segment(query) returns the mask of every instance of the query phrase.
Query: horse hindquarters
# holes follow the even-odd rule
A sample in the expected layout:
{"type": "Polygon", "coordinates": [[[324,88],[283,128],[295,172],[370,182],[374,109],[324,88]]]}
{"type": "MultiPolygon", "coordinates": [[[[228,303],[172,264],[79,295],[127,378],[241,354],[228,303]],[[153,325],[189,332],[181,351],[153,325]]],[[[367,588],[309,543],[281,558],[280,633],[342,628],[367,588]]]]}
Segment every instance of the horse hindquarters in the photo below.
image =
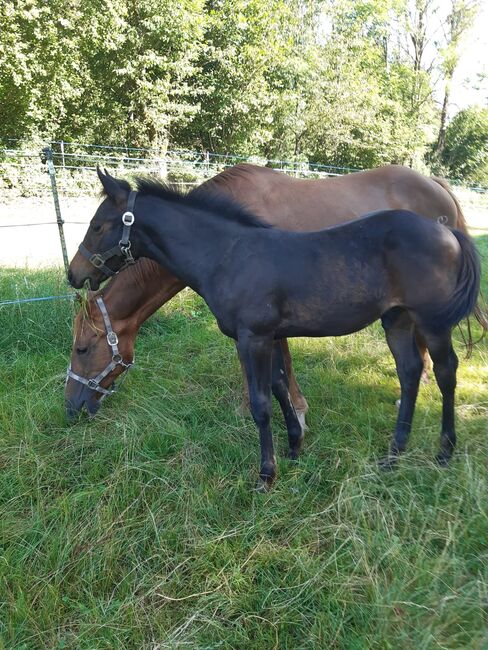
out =
{"type": "Polygon", "coordinates": [[[452,345],[451,332],[452,328],[473,311],[479,292],[481,268],[477,251],[470,237],[456,230],[451,230],[460,245],[460,263],[456,286],[450,297],[441,304],[435,305],[435,313],[431,308],[424,313],[416,312],[413,316],[421,336],[425,341],[433,363],[434,374],[442,395],[442,417],[440,443],[440,449],[436,457],[437,461],[443,465],[447,464],[452,456],[456,443],[454,405],[458,360],[452,345]]]}

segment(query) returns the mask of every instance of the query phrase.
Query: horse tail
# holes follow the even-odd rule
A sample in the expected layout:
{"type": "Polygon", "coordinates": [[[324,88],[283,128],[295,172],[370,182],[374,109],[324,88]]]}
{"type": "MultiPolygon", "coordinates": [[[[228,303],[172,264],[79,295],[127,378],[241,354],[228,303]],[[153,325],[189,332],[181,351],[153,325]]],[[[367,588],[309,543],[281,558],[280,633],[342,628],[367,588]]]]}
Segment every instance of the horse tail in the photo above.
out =
{"type": "MultiPolygon", "coordinates": [[[[450,229],[453,234],[456,238],[461,248],[461,263],[456,286],[452,295],[447,304],[434,317],[436,329],[442,329],[454,327],[464,318],[468,316],[474,310],[479,293],[481,274],[481,265],[479,255],[474,243],[470,236],[456,229],[450,229]]],[[[472,347],[471,339],[467,346],[472,347]]]]}
{"type": "MultiPolygon", "coordinates": [[[[455,204],[457,213],[456,226],[457,230],[466,235],[468,235],[468,229],[467,222],[458,200],[448,182],[444,179],[432,176],[432,180],[441,186],[449,195],[455,204]]],[[[474,315],[476,319],[481,326],[484,332],[488,331],[488,308],[485,300],[482,294],[480,292],[480,298],[473,310],[474,315]]]]}

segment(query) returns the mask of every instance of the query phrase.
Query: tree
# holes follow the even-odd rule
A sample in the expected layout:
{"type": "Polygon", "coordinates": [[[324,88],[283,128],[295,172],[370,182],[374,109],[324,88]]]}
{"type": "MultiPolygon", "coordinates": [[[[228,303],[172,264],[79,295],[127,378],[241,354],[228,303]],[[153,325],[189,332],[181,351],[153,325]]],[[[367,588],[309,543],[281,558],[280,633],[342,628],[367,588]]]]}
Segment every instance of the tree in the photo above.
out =
{"type": "Polygon", "coordinates": [[[488,108],[473,106],[459,112],[450,123],[446,130],[445,143],[441,157],[441,161],[451,177],[461,179],[466,182],[488,186],[488,108]]]}
{"type": "Polygon", "coordinates": [[[451,5],[451,11],[447,19],[447,23],[446,46],[441,50],[442,60],[441,69],[444,79],[444,97],[441,111],[439,131],[435,148],[435,155],[438,159],[442,154],[445,144],[447,114],[452,80],[460,57],[460,46],[463,38],[472,25],[480,6],[479,1],[456,0],[452,0],[451,5]]]}

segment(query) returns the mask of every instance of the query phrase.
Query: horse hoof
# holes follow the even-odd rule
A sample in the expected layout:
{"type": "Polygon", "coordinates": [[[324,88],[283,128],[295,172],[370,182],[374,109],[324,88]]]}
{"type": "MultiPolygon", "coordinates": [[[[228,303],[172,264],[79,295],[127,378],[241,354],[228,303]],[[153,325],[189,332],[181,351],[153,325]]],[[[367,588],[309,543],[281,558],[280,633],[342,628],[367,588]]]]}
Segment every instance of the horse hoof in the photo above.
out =
{"type": "Polygon", "coordinates": [[[450,461],[451,457],[446,455],[442,453],[438,453],[435,457],[435,460],[439,467],[444,468],[448,466],[450,461]]]}
{"type": "Polygon", "coordinates": [[[396,468],[398,461],[398,457],[394,456],[389,455],[391,456],[386,456],[378,461],[378,467],[383,471],[391,471],[396,468]]]}
{"type": "Polygon", "coordinates": [[[268,493],[271,488],[272,482],[273,482],[270,478],[264,479],[260,477],[257,482],[256,484],[255,491],[258,493],[263,494],[268,493]]]}
{"type": "Polygon", "coordinates": [[[294,462],[298,462],[299,456],[299,452],[294,450],[289,450],[287,456],[290,461],[294,462]]]}

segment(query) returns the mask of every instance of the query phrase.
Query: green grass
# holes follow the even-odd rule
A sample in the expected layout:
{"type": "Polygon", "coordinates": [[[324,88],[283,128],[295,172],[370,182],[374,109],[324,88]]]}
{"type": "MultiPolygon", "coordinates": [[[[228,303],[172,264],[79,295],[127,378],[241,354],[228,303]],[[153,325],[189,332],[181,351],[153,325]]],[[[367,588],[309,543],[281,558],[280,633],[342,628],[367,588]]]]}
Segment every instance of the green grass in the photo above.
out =
{"type": "MultiPolygon", "coordinates": [[[[0,648],[15,650],[45,649],[280,648],[400,649],[488,647],[488,345],[483,341],[467,361],[460,344],[457,403],[459,447],[451,467],[442,471],[431,461],[437,448],[441,403],[435,383],[421,388],[409,450],[394,473],[379,473],[375,461],[386,449],[396,414],[397,378],[379,326],[339,340],[295,340],[292,344],[296,372],[310,405],[309,427],[303,454],[297,466],[280,459],[277,486],[265,496],[253,492],[258,466],[258,437],[251,420],[239,414],[241,383],[233,344],[220,335],[203,301],[184,291],[145,325],[137,343],[137,364],[120,393],[105,402],[97,418],[66,426],[63,408],[63,383],[71,342],[72,307],[69,301],[0,308],[0,648]]],[[[60,272],[1,271],[1,298],[66,292],[60,272]]],[[[286,451],[286,433],[277,409],[273,427],[279,453],[286,451]]],[[[488,272],[488,237],[478,239],[488,272]]]]}

